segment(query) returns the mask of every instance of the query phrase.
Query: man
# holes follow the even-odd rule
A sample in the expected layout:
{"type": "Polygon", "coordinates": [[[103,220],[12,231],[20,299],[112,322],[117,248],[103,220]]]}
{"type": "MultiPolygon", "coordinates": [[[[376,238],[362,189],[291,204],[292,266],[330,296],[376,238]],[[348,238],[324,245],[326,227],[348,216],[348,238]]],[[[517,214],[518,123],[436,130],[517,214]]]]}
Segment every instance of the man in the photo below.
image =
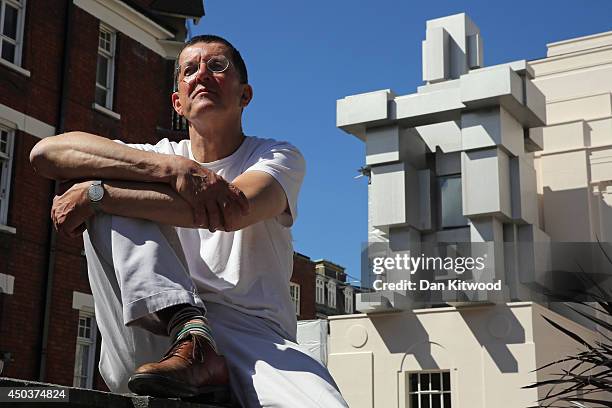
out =
{"type": "Polygon", "coordinates": [[[245,136],[242,131],[241,114],[253,96],[241,55],[228,41],[216,36],[197,36],[188,42],[178,56],[177,89],[172,95],[173,108],[189,122],[189,139],[176,143],[165,139],[154,145],[127,145],[78,131],[41,140],[29,156],[38,173],[57,180],[73,181],[62,195],[55,197],[51,216],[58,231],[74,237],[87,228],[84,239],[97,322],[102,336],[100,371],[111,391],[163,396],[193,396],[222,387],[229,380],[235,395],[243,406],[332,407],[346,406],[326,368],[295,345],[296,322],[287,287],[292,268],[291,226],[296,215],[297,195],[305,172],[302,155],[291,144],[245,136]]]}

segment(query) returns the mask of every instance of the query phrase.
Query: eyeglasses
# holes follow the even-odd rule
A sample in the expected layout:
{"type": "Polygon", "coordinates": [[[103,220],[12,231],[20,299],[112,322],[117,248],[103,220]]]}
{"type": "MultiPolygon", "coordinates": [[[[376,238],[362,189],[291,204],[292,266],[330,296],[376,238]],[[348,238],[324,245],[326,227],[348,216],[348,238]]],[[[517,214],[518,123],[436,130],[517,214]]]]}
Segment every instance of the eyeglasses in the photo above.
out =
{"type": "Polygon", "coordinates": [[[177,72],[180,74],[179,79],[189,83],[193,80],[198,73],[203,62],[210,73],[222,73],[228,69],[230,62],[224,55],[218,55],[212,57],[206,61],[198,60],[185,63],[177,67],[177,72]]]}

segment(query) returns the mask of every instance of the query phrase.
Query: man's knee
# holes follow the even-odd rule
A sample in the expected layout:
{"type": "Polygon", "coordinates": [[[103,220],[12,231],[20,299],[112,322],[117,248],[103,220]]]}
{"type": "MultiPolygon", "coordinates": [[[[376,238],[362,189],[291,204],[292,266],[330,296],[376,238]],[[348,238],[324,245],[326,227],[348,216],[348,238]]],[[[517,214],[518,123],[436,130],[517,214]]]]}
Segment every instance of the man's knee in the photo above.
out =
{"type": "MultiPolygon", "coordinates": [[[[86,226],[86,231],[84,234],[84,242],[86,253],[89,257],[88,251],[88,247],[95,249],[98,256],[102,256],[107,262],[112,263],[113,234],[116,233],[122,236],[131,237],[141,237],[151,235],[151,228],[160,229],[161,226],[151,221],[129,217],[125,217],[104,213],[97,213],[88,220],[86,226]]],[[[147,237],[147,239],[152,239],[155,237],[147,237]]]]}

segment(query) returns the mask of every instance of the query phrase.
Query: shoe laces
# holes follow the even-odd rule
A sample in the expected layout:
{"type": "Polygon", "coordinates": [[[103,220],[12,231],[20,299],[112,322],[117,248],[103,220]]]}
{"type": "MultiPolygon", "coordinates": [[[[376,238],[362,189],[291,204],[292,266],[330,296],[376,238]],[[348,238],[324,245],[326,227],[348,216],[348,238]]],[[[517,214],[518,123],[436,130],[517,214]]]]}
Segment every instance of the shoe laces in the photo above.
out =
{"type": "Polygon", "coordinates": [[[206,340],[203,336],[195,335],[190,333],[185,337],[181,339],[175,341],[171,344],[169,348],[165,353],[163,357],[160,361],[162,361],[173,356],[184,358],[179,352],[182,348],[187,347],[189,342],[193,342],[191,353],[192,360],[203,363],[205,358],[205,353],[204,351],[206,340]]]}

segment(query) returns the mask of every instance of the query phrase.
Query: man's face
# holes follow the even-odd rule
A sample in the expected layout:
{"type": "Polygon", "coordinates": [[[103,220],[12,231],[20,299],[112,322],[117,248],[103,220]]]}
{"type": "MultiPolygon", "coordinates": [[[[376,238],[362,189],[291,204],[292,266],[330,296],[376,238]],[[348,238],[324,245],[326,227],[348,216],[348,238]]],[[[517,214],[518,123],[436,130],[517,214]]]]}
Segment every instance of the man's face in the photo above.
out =
{"type": "Polygon", "coordinates": [[[173,105],[176,111],[188,120],[193,122],[200,115],[214,112],[228,114],[236,113],[240,117],[241,110],[249,103],[251,96],[251,90],[249,85],[240,83],[239,74],[231,60],[231,53],[228,47],[220,43],[197,43],[187,47],[183,50],[179,58],[178,86],[177,91],[172,96],[173,105]],[[210,58],[223,56],[230,62],[228,68],[222,72],[212,72],[207,68],[206,63],[210,58]]]}

